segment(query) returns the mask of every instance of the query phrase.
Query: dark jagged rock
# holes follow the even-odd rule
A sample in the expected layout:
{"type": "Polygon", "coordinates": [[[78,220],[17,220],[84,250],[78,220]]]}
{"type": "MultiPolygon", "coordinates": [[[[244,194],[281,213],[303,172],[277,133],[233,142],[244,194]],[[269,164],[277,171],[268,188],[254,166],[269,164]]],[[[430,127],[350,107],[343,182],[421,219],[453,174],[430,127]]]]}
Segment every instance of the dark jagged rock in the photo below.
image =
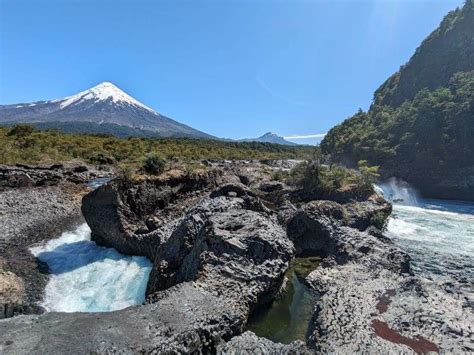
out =
{"type": "Polygon", "coordinates": [[[338,189],[334,191],[329,195],[327,199],[333,201],[340,203],[347,203],[353,201],[361,202],[359,201],[365,201],[371,197],[373,193],[372,189],[368,189],[364,186],[360,186],[356,184],[349,184],[338,189]]]}
{"type": "Polygon", "coordinates": [[[199,196],[204,196],[206,191],[218,185],[220,173],[217,169],[194,174],[188,174],[182,171],[173,171],[153,179],[146,179],[133,184],[116,180],[100,187],[84,197],[82,208],[83,214],[92,231],[92,239],[100,245],[112,247],[124,254],[139,255],[154,259],[158,246],[164,241],[169,234],[174,220],[182,216],[184,209],[193,205],[199,196]],[[171,222],[170,226],[165,222],[171,222]]]}
{"type": "Polygon", "coordinates": [[[215,198],[213,197],[224,196],[230,196],[241,197],[246,195],[251,196],[255,196],[255,194],[246,186],[242,184],[234,183],[228,183],[222,186],[221,186],[210,194],[210,197],[215,198]]]}
{"type": "Polygon", "coordinates": [[[283,183],[282,183],[278,181],[270,181],[268,182],[262,182],[264,183],[260,184],[259,189],[264,192],[272,192],[279,191],[283,190],[284,186],[283,183]]]}
{"type": "Polygon", "coordinates": [[[440,351],[457,352],[469,351],[470,347],[462,343],[452,329],[460,326],[459,322],[467,326],[466,321],[460,320],[459,315],[463,308],[461,300],[449,299],[450,306],[440,306],[446,299],[445,295],[430,289],[428,284],[413,275],[410,268],[410,257],[371,225],[365,232],[352,227],[360,227],[370,221],[365,212],[371,214],[379,208],[385,213],[386,207],[384,203],[373,204],[377,201],[370,201],[356,205],[341,205],[328,201],[315,201],[302,206],[294,215],[288,226],[288,236],[294,241],[297,253],[324,255],[322,264],[306,277],[306,283],[321,296],[317,299],[309,330],[308,345],[318,353],[338,352],[349,353],[367,351],[379,353],[396,352],[408,353],[422,349],[439,349],[440,351]],[[380,303],[388,293],[391,300],[381,308],[380,303]],[[439,327],[442,322],[450,323],[450,327],[439,327]],[[353,209],[358,209],[357,214],[353,209]]]}
{"type": "Polygon", "coordinates": [[[149,294],[181,282],[195,280],[202,287],[209,290],[216,290],[223,297],[233,300],[245,309],[245,315],[258,304],[267,302],[272,299],[280,289],[284,274],[294,253],[293,245],[288,239],[276,219],[265,212],[257,212],[248,208],[246,199],[221,196],[204,200],[191,210],[187,214],[166,242],[159,249],[148,287],[149,294]]]}
{"type": "Polygon", "coordinates": [[[377,195],[373,195],[362,201],[346,203],[344,206],[346,219],[345,224],[362,231],[372,226],[376,226],[380,231],[384,226],[392,211],[392,205],[381,197],[377,195]]]}
{"type": "MultiPolygon", "coordinates": [[[[372,226],[383,226],[391,211],[391,205],[382,198],[374,196],[368,200],[363,202],[352,202],[342,205],[333,201],[316,201],[310,202],[302,206],[293,216],[289,221],[287,229],[288,235],[293,241],[298,254],[310,254],[315,253],[323,256],[332,255],[336,255],[339,229],[338,227],[347,226],[361,230],[364,230],[372,226]]],[[[344,257],[345,254],[338,254],[338,257],[344,257]]]]}
{"type": "Polygon", "coordinates": [[[336,225],[342,224],[342,220],[344,217],[344,211],[342,206],[334,202],[328,201],[315,201],[307,204],[297,211],[291,220],[288,225],[287,232],[289,237],[294,243],[297,255],[301,255],[312,254],[324,256],[335,254],[336,248],[336,240],[333,235],[336,225]]]}
{"type": "MultiPolygon", "coordinates": [[[[376,226],[383,223],[390,211],[391,205],[374,196],[362,201],[314,201],[301,205],[291,200],[292,190],[287,186],[268,192],[260,190],[262,183],[271,181],[271,169],[254,162],[227,163],[221,161],[219,167],[210,162],[211,169],[190,175],[183,172],[173,172],[157,178],[138,179],[133,183],[113,181],[85,197],[83,211],[93,231],[95,240],[128,254],[147,255],[154,264],[148,287],[146,304],[108,313],[50,313],[39,316],[16,317],[0,322],[0,352],[8,354],[25,353],[228,353],[235,354],[272,353],[295,354],[317,352],[395,351],[408,352],[414,350],[405,344],[420,344],[414,340],[418,336],[442,350],[457,352],[470,350],[468,346],[455,341],[457,308],[442,307],[442,296],[427,291],[425,284],[410,272],[409,257],[389,240],[376,226]],[[309,327],[307,343],[278,344],[249,332],[241,334],[251,313],[271,301],[283,290],[284,275],[295,252],[299,255],[323,255],[322,263],[305,278],[306,284],[319,295],[309,327]],[[396,290],[384,307],[379,306],[389,290],[396,290]],[[446,313],[433,315],[429,310],[441,308],[446,313]],[[248,176],[248,184],[243,185],[239,176],[248,176]],[[449,327],[438,327],[444,316],[449,327]],[[389,339],[403,339],[398,344],[389,339]]],[[[21,290],[21,285],[10,274],[5,277],[12,289],[21,290]]],[[[11,312],[10,307],[3,307],[3,314],[11,312]]],[[[470,329],[465,316],[463,327],[470,329]]]]}

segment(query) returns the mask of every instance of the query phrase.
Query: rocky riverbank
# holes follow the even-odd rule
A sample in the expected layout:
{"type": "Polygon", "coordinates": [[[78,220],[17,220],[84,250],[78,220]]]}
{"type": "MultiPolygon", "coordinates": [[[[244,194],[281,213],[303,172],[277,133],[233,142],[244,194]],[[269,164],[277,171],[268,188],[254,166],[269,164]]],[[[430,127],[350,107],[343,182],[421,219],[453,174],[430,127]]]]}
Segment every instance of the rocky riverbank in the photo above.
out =
{"type": "Polygon", "coordinates": [[[252,162],[207,162],[206,166],[193,171],[173,170],[158,177],[140,177],[132,181],[112,181],[83,197],[82,212],[92,231],[92,239],[102,245],[113,247],[125,254],[147,256],[154,264],[148,284],[146,304],[108,313],[54,313],[17,317],[0,322],[0,350],[4,353],[62,353],[66,352],[123,353],[177,352],[232,353],[294,353],[371,351],[388,352],[468,351],[470,347],[467,334],[456,334],[457,326],[470,327],[460,318],[463,308],[452,304],[443,314],[447,326],[441,328],[433,313],[443,305],[411,271],[409,256],[385,237],[379,229],[391,212],[391,205],[375,194],[357,202],[348,195],[347,200],[302,202],[298,197],[298,188],[273,179],[276,170],[287,165],[252,162]],[[295,341],[290,344],[277,344],[244,330],[249,317],[260,307],[271,302],[285,290],[285,273],[296,256],[318,256],[324,259],[306,278],[306,283],[317,295],[305,342],[295,341]]]}

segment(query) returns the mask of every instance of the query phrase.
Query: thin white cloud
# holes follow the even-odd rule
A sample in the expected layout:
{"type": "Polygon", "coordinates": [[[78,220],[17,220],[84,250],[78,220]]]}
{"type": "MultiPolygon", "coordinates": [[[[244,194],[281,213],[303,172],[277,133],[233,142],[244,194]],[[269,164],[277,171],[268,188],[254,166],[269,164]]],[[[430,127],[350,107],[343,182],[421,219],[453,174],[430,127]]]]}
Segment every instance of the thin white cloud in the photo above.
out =
{"type": "Polygon", "coordinates": [[[325,133],[318,133],[318,134],[300,135],[295,135],[285,136],[284,139],[301,139],[318,138],[325,138],[323,137],[327,134],[325,133]]]}
{"type": "Polygon", "coordinates": [[[261,78],[257,76],[255,79],[256,83],[265,91],[271,96],[286,102],[294,105],[305,106],[307,105],[307,103],[300,101],[294,100],[283,95],[277,92],[276,92],[267,85],[261,78]]]}

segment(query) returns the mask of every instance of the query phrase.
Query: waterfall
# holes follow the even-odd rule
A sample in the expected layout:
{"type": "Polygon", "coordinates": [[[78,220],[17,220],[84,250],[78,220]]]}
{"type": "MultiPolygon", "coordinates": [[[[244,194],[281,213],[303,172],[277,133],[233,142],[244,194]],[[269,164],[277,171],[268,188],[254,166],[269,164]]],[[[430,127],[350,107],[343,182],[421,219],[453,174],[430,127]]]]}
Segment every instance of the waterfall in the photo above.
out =
{"type": "Polygon", "coordinates": [[[45,290],[45,295],[42,304],[48,311],[69,312],[103,312],[116,310],[143,303],[145,298],[146,287],[152,266],[151,262],[144,257],[122,255],[114,249],[97,246],[90,238],[91,231],[85,222],[73,231],[63,233],[60,237],[52,240],[43,245],[37,246],[30,249],[33,254],[48,265],[51,275],[45,290]]]}
{"type": "Polygon", "coordinates": [[[384,182],[374,186],[375,191],[383,196],[384,198],[393,203],[407,205],[418,206],[420,198],[418,194],[414,188],[404,181],[395,178],[391,178],[384,182]]]}

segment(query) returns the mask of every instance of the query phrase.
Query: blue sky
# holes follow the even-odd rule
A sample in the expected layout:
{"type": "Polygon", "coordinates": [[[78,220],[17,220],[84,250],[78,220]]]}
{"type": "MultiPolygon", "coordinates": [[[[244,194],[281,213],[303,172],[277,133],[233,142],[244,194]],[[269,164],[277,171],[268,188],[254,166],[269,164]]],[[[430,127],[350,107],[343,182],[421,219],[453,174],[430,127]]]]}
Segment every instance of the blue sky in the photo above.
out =
{"type": "MultiPolygon", "coordinates": [[[[305,136],[323,133],[355,112],[359,107],[366,109],[370,104],[374,90],[402,64],[406,62],[423,39],[436,27],[447,12],[463,4],[462,0],[335,0],[276,1],[266,0],[161,1],[113,0],[0,0],[0,104],[6,104],[60,98],[86,89],[103,81],[110,81],[131,95],[159,112],[191,126],[217,136],[235,138],[256,137],[270,130],[284,136],[305,136]]],[[[313,142],[307,139],[297,142],[313,142]]]]}

